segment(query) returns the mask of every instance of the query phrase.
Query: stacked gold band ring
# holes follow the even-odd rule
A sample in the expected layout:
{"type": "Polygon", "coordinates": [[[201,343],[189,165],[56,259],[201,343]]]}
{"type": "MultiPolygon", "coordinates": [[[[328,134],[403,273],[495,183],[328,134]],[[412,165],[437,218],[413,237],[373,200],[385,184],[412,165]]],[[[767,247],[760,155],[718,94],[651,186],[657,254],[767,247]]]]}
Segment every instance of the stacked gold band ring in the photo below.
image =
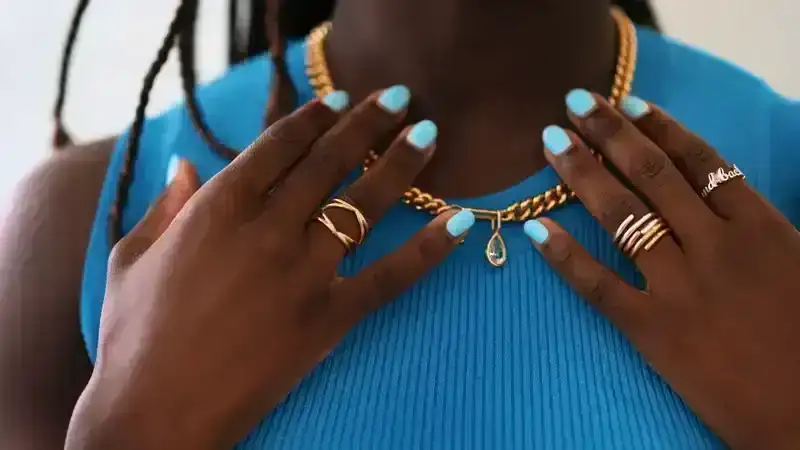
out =
{"type": "Polygon", "coordinates": [[[343,245],[347,251],[350,251],[354,245],[360,245],[363,241],[369,228],[368,222],[362,212],[357,208],[343,199],[335,198],[325,205],[321,210],[319,216],[315,219],[325,226],[343,245]],[[335,208],[344,210],[353,214],[359,226],[359,235],[356,240],[345,233],[339,231],[331,219],[326,215],[326,211],[335,208]]]}
{"type": "Polygon", "coordinates": [[[666,235],[671,232],[666,223],[657,215],[651,212],[646,214],[637,220],[634,214],[629,215],[620,225],[615,234],[614,240],[615,244],[624,254],[630,258],[634,258],[638,252],[642,250],[647,251],[651,249],[666,235]]]}

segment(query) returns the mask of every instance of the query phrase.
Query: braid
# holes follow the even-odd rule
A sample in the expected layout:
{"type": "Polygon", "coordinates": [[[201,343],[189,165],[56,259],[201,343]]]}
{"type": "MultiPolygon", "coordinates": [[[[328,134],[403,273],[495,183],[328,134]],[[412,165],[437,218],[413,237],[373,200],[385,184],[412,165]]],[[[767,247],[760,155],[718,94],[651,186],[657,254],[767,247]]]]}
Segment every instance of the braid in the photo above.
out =
{"type": "Polygon", "coordinates": [[[235,65],[251,57],[267,51],[268,45],[265,25],[266,5],[265,0],[229,0],[229,65],[235,65]]]}
{"type": "Polygon", "coordinates": [[[247,55],[257,55],[267,51],[269,47],[268,36],[266,27],[267,5],[266,0],[250,0],[249,25],[249,37],[247,43],[247,55]]]}
{"type": "MultiPolygon", "coordinates": [[[[129,136],[117,191],[116,200],[109,217],[112,243],[116,243],[124,234],[120,216],[124,209],[133,175],[134,166],[144,125],[146,108],[154,82],[177,39],[179,48],[182,83],[186,98],[187,110],[192,123],[209,145],[224,156],[234,158],[238,153],[226,147],[215,138],[204,121],[196,100],[194,89],[196,78],[194,68],[194,35],[198,4],[196,0],[182,0],[156,58],[146,76],[140,95],[140,100],[129,136]]],[[[296,101],[296,92],[288,73],[284,60],[285,42],[280,32],[279,0],[269,0],[270,6],[266,15],[267,27],[270,31],[270,48],[273,65],[275,69],[267,114],[267,124],[272,123],[290,112],[296,101]]]]}
{"type": "Polygon", "coordinates": [[[286,47],[285,38],[280,27],[282,25],[280,5],[281,0],[267,0],[266,26],[268,37],[270,55],[273,67],[273,74],[266,116],[266,126],[274,123],[291,112],[297,100],[297,93],[289,74],[285,59],[285,53],[286,47]]]}
{"type": "Polygon", "coordinates": [[[239,63],[246,58],[246,51],[242,45],[241,31],[239,25],[239,0],[229,0],[228,41],[228,63],[232,66],[239,63]]]}
{"type": "Polygon", "coordinates": [[[60,149],[66,146],[71,145],[72,141],[63,124],[62,118],[67,88],[69,67],[77,37],[77,34],[85,12],[89,4],[89,0],[79,0],[71,21],[66,41],[64,46],[60,68],[58,81],[57,96],[53,112],[55,129],[52,142],[55,149],[60,149]]]}
{"type": "Polygon", "coordinates": [[[124,234],[121,215],[127,201],[129,189],[132,181],[134,166],[139,149],[139,145],[144,126],[146,109],[149,100],[149,96],[157,76],[167,59],[183,24],[187,17],[187,5],[190,1],[182,0],[169,27],[168,32],[159,49],[156,58],[145,77],[134,119],[129,135],[114,204],[109,215],[110,237],[113,246],[124,234]]]}
{"type": "Polygon", "coordinates": [[[182,86],[186,101],[187,112],[193,125],[210,147],[220,155],[228,159],[233,159],[239,153],[220,142],[212,133],[203,117],[195,95],[196,77],[194,59],[195,48],[194,42],[198,4],[198,0],[184,0],[185,10],[185,24],[180,31],[178,38],[178,46],[182,86]]]}
{"type": "MultiPolygon", "coordinates": [[[[285,40],[281,31],[280,0],[268,0],[270,6],[264,11],[265,2],[254,0],[251,4],[251,30],[248,45],[248,54],[253,54],[266,46],[267,38],[265,27],[269,34],[269,48],[274,70],[266,117],[266,124],[273,123],[289,113],[295,106],[297,94],[290,77],[285,62],[285,40]]],[[[196,76],[194,65],[194,41],[198,2],[194,0],[184,0],[186,25],[181,29],[178,40],[182,85],[186,100],[188,114],[194,126],[209,146],[221,155],[229,159],[235,158],[238,152],[226,146],[215,137],[204,120],[195,95],[196,76]]]]}
{"type": "MultiPolygon", "coordinates": [[[[334,0],[319,0],[312,6],[297,1],[289,2],[290,8],[284,12],[281,0],[250,0],[250,25],[246,48],[237,32],[238,0],[230,0],[230,33],[229,58],[232,63],[259,53],[268,48],[273,67],[273,73],[266,116],[265,125],[271,124],[290,113],[295,106],[297,93],[289,74],[285,59],[286,36],[303,35],[320,22],[329,17],[335,4],[334,0]]],[[[210,147],[227,158],[233,158],[239,153],[227,147],[214,137],[203,118],[195,94],[194,42],[198,0],[182,0],[156,58],[146,76],[140,95],[140,100],[129,136],[115,202],[109,217],[112,243],[116,243],[123,234],[121,216],[132,180],[134,166],[144,125],[146,108],[155,80],[177,39],[179,50],[182,85],[186,99],[187,110],[192,123],[210,147]]],[[[67,70],[79,25],[89,0],[79,0],[66,45],[62,62],[58,96],[54,113],[57,128],[54,142],[58,148],[69,142],[69,138],[62,125],[61,118],[67,81],[67,70]]],[[[613,4],[622,7],[635,23],[658,29],[658,24],[648,1],[632,0],[613,0],[613,4]]]]}

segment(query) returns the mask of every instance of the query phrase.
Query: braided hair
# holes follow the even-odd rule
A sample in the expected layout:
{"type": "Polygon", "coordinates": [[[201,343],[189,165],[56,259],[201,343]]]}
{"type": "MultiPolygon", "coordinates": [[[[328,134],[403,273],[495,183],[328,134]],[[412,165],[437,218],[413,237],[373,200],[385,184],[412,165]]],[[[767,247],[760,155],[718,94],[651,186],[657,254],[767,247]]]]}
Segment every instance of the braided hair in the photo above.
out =
{"type": "MultiPolygon", "coordinates": [[[[302,38],[314,27],[331,16],[335,0],[229,0],[229,39],[228,58],[231,65],[268,51],[274,70],[265,121],[265,127],[290,113],[295,106],[297,93],[291,81],[285,61],[286,39],[302,38]],[[244,24],[242,18],[248,19],[244,24]]],[[[133,175],[133,164],[136,160],[145,120],[145,112],[156,77],[166,62],[170,51],[177,46],[179,54],[180,70],[187,111],[193,125],[211,148],[225,158],[233,159],[239,152],[228,147],[214,136],[204,119],[195,95],[196,76],[195,67],[195,32],[199,0],[180,0],[165,37],[144,79],[129,136],[116,194],[116,199],[109,217],[112,246],[124,235],[120,217],[126,203],[133,175]]],[[[53,113],[55,128],[53,143],[55,150],[70,146],[72,141],[63,124],[62,118],[67,87],[70,61],[82,19],[90,0],[78,0],[65,42],[58,81],[58,91],[53,113]]],[[[612,0],[638,25],[659,29],[652,7],[647,0],[612,0]]]]}

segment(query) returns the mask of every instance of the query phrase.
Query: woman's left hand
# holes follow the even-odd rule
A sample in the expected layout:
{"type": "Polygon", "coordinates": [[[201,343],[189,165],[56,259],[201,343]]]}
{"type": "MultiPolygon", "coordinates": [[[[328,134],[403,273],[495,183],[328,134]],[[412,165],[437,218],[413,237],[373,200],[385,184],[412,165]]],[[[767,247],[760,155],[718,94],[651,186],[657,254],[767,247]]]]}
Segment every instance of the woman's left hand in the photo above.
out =
{"type": "Polygon", "coordinates": [[[571,236],[551,220],[529,221],[524,228],[538,249],[565,279],[625,333],[633,344],[700,418],[734,449],[799,449],[800,441],[800,235],[793,225],[748,185],[737,168],[655,106],[634,97],[624,100],[621,114],[600,97],[584,91],[573,91],[568,97],[571,119],[582,135],[615,167],[623,183],[595,158],[577,134],[553,126],[544,131],[547,158],[596,219],[607,229],[625,254],[631,257],[647,280],[647,291],[636,290],[590,256],[571,236]]]}

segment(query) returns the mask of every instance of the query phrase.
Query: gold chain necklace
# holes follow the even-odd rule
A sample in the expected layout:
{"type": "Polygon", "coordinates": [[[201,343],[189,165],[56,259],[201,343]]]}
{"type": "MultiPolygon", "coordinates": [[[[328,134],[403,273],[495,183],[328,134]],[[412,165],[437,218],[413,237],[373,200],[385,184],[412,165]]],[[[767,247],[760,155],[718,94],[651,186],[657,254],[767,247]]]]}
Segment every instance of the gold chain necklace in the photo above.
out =
{"type": "MultiPolygon", "coordinates": [[[[463,207],[456,205],[449,205],[445,201],[415,187],[410,188],[403,196],[402,201],[418,210],[437,215],[451,208],[472,210],[478,220],[489,220],[492,234],[486,246],[485,253],[488,262],[495,267],[501,267],[507,260],[507,248],[500,233],[502,222],[521,222],[537,217],[562,205],[575,198],[575,194],[564,182],[541,193],[514,203],[502,209],[494,210],[463,207]]],[[[620,100],[630,92],[636,65],[637,45],[636,31],[632,22],[622,10],[617,7],[612,7],[611,14],[619,33],[619,48],[614,80],[609,101],[612,106],[616,106],[620,100]]],[[[306,72],[315,93],[320,98],[333,91],[334,87],[328,68],[324,52],[324,41],[332,26],[331,22],[326,22],[313,29],[306,41],[306,72]]],[[[363,165],[364,171],[380,157],[371,150],[363,165]]]]}

